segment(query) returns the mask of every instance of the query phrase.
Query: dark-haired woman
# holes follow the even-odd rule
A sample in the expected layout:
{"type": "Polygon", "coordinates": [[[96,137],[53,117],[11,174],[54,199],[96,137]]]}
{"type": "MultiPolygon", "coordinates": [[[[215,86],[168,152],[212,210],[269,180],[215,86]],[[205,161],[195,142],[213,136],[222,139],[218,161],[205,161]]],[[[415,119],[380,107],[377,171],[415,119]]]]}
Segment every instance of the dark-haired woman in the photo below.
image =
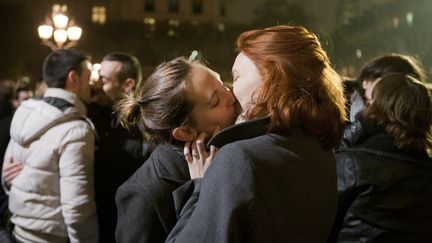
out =
{"type": "Polygon", "coordinates": [[[414,78],[403,74],[391,74],[382,78],[375,86],[373,90],[370,105],[360,113],[359,119],[362,129],[352,136],[346,138],[351,146],[341,148],[336,152],[338,180],[338,190],[340,194],[339,208],[332,241],[343,242],[432,242],[432,160],[428,157],[427,150],[431,148],[432,142],[432,112],[431,95],[426,86],[414,78]]]}
{"type": "Polygon", "coordinates": [[[116,232],[116,239],[118,243],[127,242],[164,242],[168,234],[177,221],[172,195],[172,191],[190,179],[187,163],[183,154],[183,143],[195,140],[199,132],[205,132],[211,134],[219,128],[224,128],[233,124],[237,116],[235,109],[236,101],[231,93],[222,83],[217,73],[197,62],[190,62],[182,57],[160,64],[153,73],[136,92],[136,96],[129,96],[118,103],[116,108],[123,123],[127,125],[137,124],[148,140],[159,144],[144,164],[137,170],[135,174],[118,189],[116,196],[116,202],[118,210],[118,218],[116,232]]]}
{"type": "Polygon", "coordinates": [[[371,93],[373,88],[380,79],[381,78],[388,74],[395,73],[401,73],[412,76],[421,82],[425,82],[425,72],[420,61],[413,56],[395,53],[375,58],[369,61],[363,66],[358,77],[353,81],[346,81],[347,100],[350,105],[349,109],[350,111],[350,121],[354,123],[357,119],[357,114],[367,106],[371,99],[371,93]]]}

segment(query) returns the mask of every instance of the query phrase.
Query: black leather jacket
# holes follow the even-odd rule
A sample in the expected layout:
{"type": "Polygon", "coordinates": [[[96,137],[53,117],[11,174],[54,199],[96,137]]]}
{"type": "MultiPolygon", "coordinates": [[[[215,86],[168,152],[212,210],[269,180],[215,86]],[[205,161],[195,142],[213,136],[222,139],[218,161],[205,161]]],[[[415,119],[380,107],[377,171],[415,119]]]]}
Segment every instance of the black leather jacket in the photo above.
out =
{"type": "Polygon", "coordinates": [[[383,130],[360,121],[347,127],[341,149],[336,152],[339,199],[338,214],[330,241],[345,242],[432,242],[432,160],[428,157],[426,152],[421,152],[409,150],[400,150],[395,146],[393,137],[387,134],[383,130]]]}

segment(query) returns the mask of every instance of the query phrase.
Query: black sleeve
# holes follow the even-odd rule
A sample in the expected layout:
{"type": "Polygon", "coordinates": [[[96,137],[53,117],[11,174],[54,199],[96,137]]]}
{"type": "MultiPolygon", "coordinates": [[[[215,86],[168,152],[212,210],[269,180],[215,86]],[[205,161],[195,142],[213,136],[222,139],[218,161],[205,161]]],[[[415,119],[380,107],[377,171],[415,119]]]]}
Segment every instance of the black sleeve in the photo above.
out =
{"type": "Polygon", "coordinates": [[[173,198],[177,217],[179,220],[182,216],[184,217],[185,212],[188,211],[192,210],[193,212],[193,208],[197,202],[198,201],[201,184],[201,178],[197,179],[191,180],[175,190],[173,193],[173,198]]]}
{"type": "Polygon", "coordinates": [[[153,242],[162,242],[165,240],[166,234],[163,227],[160,222],[158,215],[152,201],[148,196],[144,188],[139,184],[133,181],[128,181],[118,189],[116,196],[116,200],[118,216],[116,231],[116,242],[121,243],[128,243],[132,242],[136,243],[153,242]]]}
{"type": "Polygon", "coordinates": [[[328,242],[336,242],[338,233],[342,229],[343,225],[344,218],[347,212],[354,201],[360,193],[362,189],[358,184],[357,177],[359,172],[358,167],[358,161],[357,157],[351,152],[340,152],[336,154],[337,168],[337,175],[338,197],[338,207],[336,216],[335,220],[328,242]]]}

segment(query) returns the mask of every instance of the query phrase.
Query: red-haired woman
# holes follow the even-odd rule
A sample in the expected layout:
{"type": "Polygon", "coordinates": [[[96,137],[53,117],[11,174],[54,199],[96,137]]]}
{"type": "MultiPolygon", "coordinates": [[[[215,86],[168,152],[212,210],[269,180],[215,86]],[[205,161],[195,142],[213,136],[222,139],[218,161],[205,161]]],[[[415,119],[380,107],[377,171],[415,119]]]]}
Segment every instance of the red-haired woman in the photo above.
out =
{"type": "Polygon", "coordinates": [[[183,242],[325,242],[329,234],[336,212],[337,199],[335,159],[330,149],[337,147],[341,138],[345,116],[343,92],[340,78],[330,66],[329,60],[315,35],[303,27],[290,25],[249,31],[240,35],[237,41],[239,52],[232,69],[234,78],[233,91],[243,110],[237,125],[227,128],[211,139],[209,143],[220,148],[214,157],[206,151],[203,145],[206,135],[202,133],[195,142],[185,147],[185,154],[193,154],[193,159],[188,159],[192,179],[201,177],[208,164],[212,161],[203,178],[193,180],[175,191],[174,195],[181,218],[169,236],[168,241],[183,242]]]}

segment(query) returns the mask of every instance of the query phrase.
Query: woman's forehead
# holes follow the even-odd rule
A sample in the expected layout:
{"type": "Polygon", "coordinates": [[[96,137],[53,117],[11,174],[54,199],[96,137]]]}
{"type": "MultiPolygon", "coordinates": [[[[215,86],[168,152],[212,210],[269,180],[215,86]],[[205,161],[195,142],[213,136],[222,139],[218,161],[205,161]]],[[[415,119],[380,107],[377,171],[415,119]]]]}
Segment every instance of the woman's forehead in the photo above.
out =
{"type": "Polygon", "coordinates": [[[202,65],[194,65],[189,75],[188,79],[186,83],[186,90],[188,98],[189,98],[195,102],[204,103],[209,101],[212,97],[215,92],[222,84],[218,74],[210,69],[202,65]]]}

